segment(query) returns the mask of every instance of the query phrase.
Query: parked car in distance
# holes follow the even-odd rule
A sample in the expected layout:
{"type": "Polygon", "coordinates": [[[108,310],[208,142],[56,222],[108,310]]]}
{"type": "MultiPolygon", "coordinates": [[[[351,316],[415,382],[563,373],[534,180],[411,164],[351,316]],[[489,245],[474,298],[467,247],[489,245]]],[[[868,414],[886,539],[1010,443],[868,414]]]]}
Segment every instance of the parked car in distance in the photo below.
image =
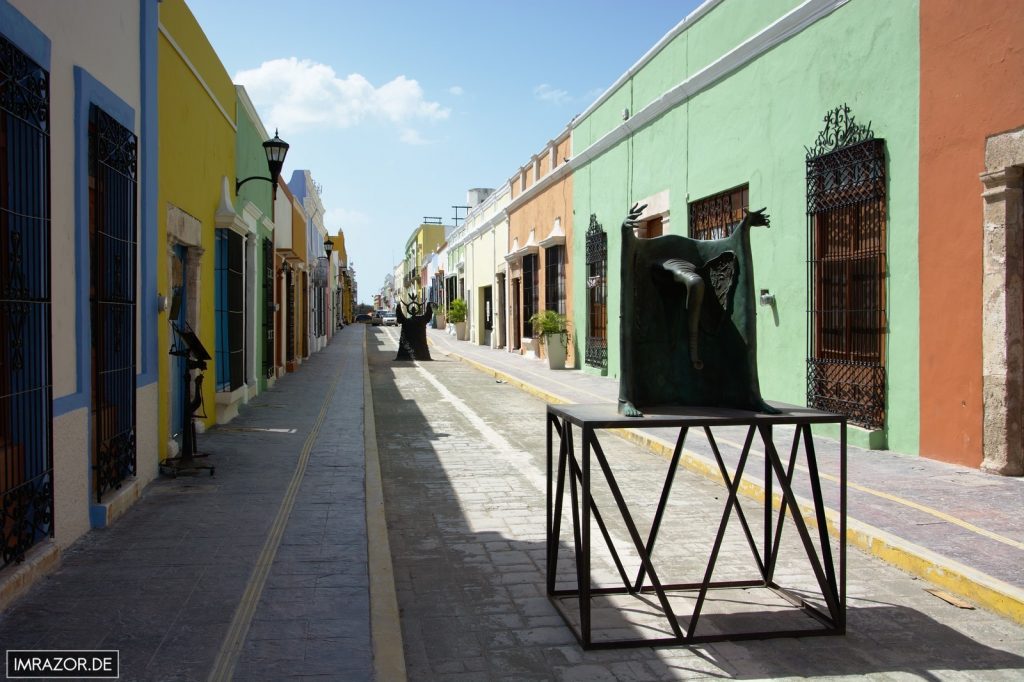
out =
{"type": "Polygon", "coordinates": [[[364,314],[358,314],[355,319],[356,323],[371,323],[371,316],[368,314],[362,313],[364,314]]]}
{"type": "Polygon", "coordinates": [[[385,312],[382,318],[384,326],[397,326],[397,318],[396,313],[392,312],[385,312]]]}
{"type": "Polygon", "coordinates": [[[377,310],[373,312],[371,321],[374,326],[379,326],[383,324],[383,315],[387,312],[384,310],[377,310]]]}

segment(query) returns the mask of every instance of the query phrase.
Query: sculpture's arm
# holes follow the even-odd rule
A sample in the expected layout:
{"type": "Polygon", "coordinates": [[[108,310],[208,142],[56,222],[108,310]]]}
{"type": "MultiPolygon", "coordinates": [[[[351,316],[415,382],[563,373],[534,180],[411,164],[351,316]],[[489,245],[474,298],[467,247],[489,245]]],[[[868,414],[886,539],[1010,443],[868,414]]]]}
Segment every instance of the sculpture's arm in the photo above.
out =
{"type": "Polygon", "coordinates": [[[633,231],[637,224],[637,219],[643,212],[646,209],[647,205],[634,204],[629,211],[621,226],[623,241],[624,239],[635,236],[633,231]]]}

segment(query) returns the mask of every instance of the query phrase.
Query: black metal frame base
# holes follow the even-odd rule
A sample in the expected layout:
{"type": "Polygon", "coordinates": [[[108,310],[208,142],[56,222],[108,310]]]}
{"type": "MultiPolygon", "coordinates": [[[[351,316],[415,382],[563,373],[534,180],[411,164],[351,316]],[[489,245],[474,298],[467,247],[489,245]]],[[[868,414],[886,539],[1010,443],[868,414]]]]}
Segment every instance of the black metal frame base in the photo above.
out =
{"type": "Polygon", "coordinates": [[[780,413],[771,415],[731,409],[683,408],[653,411],[640,418],[619,416],[614,405],[548,405],[546,434],[547,452],[547,594],[583,649],[597,649],[692,644],[717,641],[844,634],[846,581],[846,417],[811,409],[779,405],[780,413]],[[654,549],[689,428],[702,428],[713,452],[728,494],[703,579],[700,583],[662,584],[653,562],[654,549]],[[599,429],[673,427],[680,429],[648,538],[640,535],[596,434],[599,429]],[[697,627],[709,590],[766,588],[812,619],[818,627],[698,634],[697,627]],[[591,610],[593,598],[605,595],[655,595],[672,634],[668,637],[593,640],[591,610]],[[837,563],[831,549],[811,424],[833,423],[840,425],[839,520],[839,554],[837,563]],[[776,582],[774,577],[787,511],[799,536],[825,605],[824,610],[776,582]],[[595,456],[641,562],[634,579],[627,574],[591,492],[591,452],[595,456]],[[760,545],[755,539],[737,497],[755,434],[759,434],[764,445],[764,534],[760,545]],[[734,511],[741,525],[759,572],[754,580],[720,581],[711,580],[734,511]],[[576,588],[556,589],[557,564],[567,477],[571,496],[572,540],[576,562],[576,588]],[[601,533],[621,578],[622,586],[594,587],[590,579],[591,515],[601,533]],[[809,475],[817,535],[817,543],[804,520],[791,485],[800,449],[809,475]],[[711,429],[723,426],[745,426],[748,431],[733,475],[728,471],[711,429]],[[698,595],[684,627],[669,601],[669,592],[694,592],[698,595]],[[794,426],[794,437],[788,463],[784,463],[774,443],[774,426],[794,426]],[[573,623],[564,600],[578,601],[579,626],[573,623]],[[573,425],[582,432],[582,456],[578,459],[573,442],[573,425]],[[782,499],[779,511],[773,510],[773,489],[777,485],[782,499]],[[554,434],[560,440],[557,464],[553,454],[554,434]]]}

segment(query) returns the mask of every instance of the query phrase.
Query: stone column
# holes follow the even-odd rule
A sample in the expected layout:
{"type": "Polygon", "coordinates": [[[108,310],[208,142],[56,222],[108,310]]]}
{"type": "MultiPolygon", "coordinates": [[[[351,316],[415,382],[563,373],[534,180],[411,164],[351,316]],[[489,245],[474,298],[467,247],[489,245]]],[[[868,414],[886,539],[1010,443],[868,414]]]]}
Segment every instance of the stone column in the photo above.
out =
{"type": "Polygon", "coordinates": [[[1022,436],[1022,410],[1024,406],[1024,245],[1024,226],[1022,222],[1022,169],[1017,165],[980,174],[984,188],[983,341],[984,451],[983,470],[1004,475],[1024,475],[1024,440],[1022,436]]]}

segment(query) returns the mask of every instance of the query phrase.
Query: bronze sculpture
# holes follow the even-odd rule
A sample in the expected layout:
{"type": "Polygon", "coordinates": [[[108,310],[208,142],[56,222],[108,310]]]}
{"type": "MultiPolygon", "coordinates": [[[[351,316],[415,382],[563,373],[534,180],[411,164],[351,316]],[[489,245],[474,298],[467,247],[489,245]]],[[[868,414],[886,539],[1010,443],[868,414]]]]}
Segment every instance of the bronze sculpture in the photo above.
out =
{"type": "Polygon", "coordinates": [[[761,398],[757,372],[756,343],[756,308],[749,231],[754,226],[770,227],[765,209],[748,213],[728,238],[710,240],[697,240],[675,234],[640,240],[633,231],[645,206],[634,204],[621,227],[621,354],[619,412],[626,416],[642,417],[641,407],[654,406],[672,407],[685,406],[724,407],[777,413],[761,398]],[[709,287],[713,295],[704,296],[709,287]]]}
{"type": "Polygon", "coordinates": [[[414,292],[410,294],[409,301],[406,305],[407,315],[402,311],[402,303],[398,302],[396,306],[396,318],[401,326],[401,330],[397,354],[395,360],[416,360],[427,361],[432,360],[429,352],[426,335],[426,328],[433,314],[433,303],[427,302],[424,310],[420,311],[422,307],[417,300],[417,294],[414,292]]]}

